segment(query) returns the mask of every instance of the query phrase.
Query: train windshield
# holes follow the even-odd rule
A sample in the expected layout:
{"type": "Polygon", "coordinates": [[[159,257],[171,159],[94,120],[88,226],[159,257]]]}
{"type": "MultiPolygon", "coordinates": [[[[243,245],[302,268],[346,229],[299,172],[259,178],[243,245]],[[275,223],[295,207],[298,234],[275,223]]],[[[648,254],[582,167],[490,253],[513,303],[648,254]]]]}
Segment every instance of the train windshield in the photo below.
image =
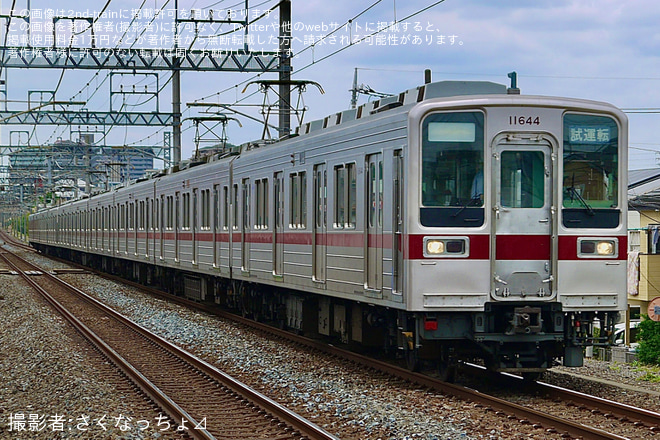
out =
{"type": "Polygon", "coordinates": [[[458,112],[456,113],[437,113],[427,116],[424,120],[422,128],[422,174],[421,178],[422,192],[422,206],[427,207],[483,206],[484,115],[479,112],[458,112]]]}
{"type": "Polygon", "coordinates": [[[565,114],[563,129],[563,190],[564,226],[569,227],[616,227],[619,222],[618,197],[619,193],[618,164],[618,126],[614,119],[604,116],[580,114],[565,114]]]}

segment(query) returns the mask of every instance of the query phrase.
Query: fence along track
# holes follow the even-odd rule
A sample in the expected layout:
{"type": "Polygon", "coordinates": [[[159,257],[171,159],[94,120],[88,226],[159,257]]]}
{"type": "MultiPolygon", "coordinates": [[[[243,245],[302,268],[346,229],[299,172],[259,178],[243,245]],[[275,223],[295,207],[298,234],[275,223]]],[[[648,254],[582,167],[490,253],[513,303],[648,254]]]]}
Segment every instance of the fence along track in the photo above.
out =
{"type": "Polygon", "coordinates": [[[332,435],[293,412],[246,386],[210,365],[140,327],[82,292],[15,255],[2,253],[0,255],[36,289],[86,337],[123,370],[127,376],[151,398],[174,420],[188,428],[187,434],[196,439],[235,439],[260,437],[280,440],[307,438],[313,440],[337,439],[332,435]],[[25,274],[25,270],[42,272],[44,276],[37,277],[25,274]]]}

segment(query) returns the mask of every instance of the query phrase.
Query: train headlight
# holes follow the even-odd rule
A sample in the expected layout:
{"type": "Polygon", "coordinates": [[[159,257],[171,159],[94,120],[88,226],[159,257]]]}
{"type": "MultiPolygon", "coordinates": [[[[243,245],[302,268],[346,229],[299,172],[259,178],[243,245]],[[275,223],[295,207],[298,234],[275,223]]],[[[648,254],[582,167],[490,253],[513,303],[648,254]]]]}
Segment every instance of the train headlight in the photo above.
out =
{"type": "Polygon", "coordinates": [[[603,239],[599,238],[578,238],[578,256],[584,258],[597,258],[601,257],[606,258],[614,258],[618,256],[618,240],[614,238],[603,239]]]}
{"type": "Polygon", "coordinates": [[[602,241],[597,243],[596,247],[596,251],[598,255],[613,255],[614,253],[614,243],[610,241],[602,241]]]}
{"type": "Polygon", "coordinates": [[[426,253],[432,255],[436,255],[443,254],[445,251],[445,244],[442,240],[430,239],[426,241],[426,253]]]}
{"type": "Polygon", "coordinates": [[[424,256],[430,258],[439,257],[452,258],[463,258],[468,256],[469,250],[469,241],[468,237],[424,237],[424,256]]]}

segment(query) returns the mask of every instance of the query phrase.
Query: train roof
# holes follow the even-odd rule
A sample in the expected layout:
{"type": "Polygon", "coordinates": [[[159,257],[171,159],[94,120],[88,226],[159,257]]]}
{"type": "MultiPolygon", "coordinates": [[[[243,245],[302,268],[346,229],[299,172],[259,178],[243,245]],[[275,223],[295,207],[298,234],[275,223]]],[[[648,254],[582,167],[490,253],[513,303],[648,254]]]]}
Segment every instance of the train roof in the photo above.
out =
{"type": "Polygon", "coordinates": [[[441,81],[430,83],[402,92],[397,95],[366,103],[354,109],[345,110],[328,116],[324,118],[306,123],[296,129],[296,135],[304,135],[322,129],[331,127],[359,119],[363,119],[382,112],[403,106],[409,106],[428,99],[472,95],[490,95],[507,94],[507,86],[487,81],[441,81]]]}

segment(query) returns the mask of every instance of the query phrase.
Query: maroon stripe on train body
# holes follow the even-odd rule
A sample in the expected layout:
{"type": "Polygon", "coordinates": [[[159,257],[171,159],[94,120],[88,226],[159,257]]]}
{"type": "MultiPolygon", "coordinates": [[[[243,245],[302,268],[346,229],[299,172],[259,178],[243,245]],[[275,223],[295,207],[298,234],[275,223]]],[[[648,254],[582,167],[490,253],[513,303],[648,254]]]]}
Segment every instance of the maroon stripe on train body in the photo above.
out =
{"type": "Polygon", "coordinates": [[[496,260],[549,260],[551,252],[551,244],[549,235],[496,235],[496,260]]]}
{"type": "MultiPolygon", "coordinates": [[[[550,255],[550,235],[497,235],[496,256],[498,260],[548,260],[550,255]]],[[[333,247],[359,248],[364,246],[364,233],[358,232],[328,232],[324,234],[316,234],[317,244],[333,247]]],[[[426,259],[423,254],[424,237],[454,237],[458,235],[422,234],[399,236],[400,250],[403,242],[409,244],[404,250],[404,258],[412,260],[426,259]]],[[[490,235],[467,235],[470,249],[468,259],[490,259],[490,235]]],[[[585,259],[578,257],[577,244],[578,238],[592,235],[582,235],[578,236],[558,236],[558,259],[568,261],[585,259]]],[[[278,243],[293,245],[312,245],[312,232],[308,231],[276,233],[278,243]]],[[[368,238],[368,247],[390,249],[393,243],[393,238],[391,234],[376,235],[371,233],[368,238]]],[[[247,242],[265,244],[272,243],[273,231],[246,233],[247,242]]],[[[618,239],[619,254],[617,260],[627,260],[627,236],[602,236],[603,239],[612,238],[618,239]]],[[[114,232],[104,236],[104,240],[125,239],[133,240],[136,232],[114,232]]],[[[148,238],[170,240],[174,240],[176,235],[173,231],[150,233],[148,238]]],[[[198,241],[211,242],[214,234],[209,231],[195,234],[198,241]]],[[[229,232],[215,233],[215,241],[221,243],[229,243],[229,232]]],[[[192,241],[192,232],[179,232],[179,241],[192,241]]],[[[241,232],[234,232],[233,240],[236,244],[241,242],[241,232]]],[[[145,233],[138,233],[138,238],[144,238],[145,233]]]]}

